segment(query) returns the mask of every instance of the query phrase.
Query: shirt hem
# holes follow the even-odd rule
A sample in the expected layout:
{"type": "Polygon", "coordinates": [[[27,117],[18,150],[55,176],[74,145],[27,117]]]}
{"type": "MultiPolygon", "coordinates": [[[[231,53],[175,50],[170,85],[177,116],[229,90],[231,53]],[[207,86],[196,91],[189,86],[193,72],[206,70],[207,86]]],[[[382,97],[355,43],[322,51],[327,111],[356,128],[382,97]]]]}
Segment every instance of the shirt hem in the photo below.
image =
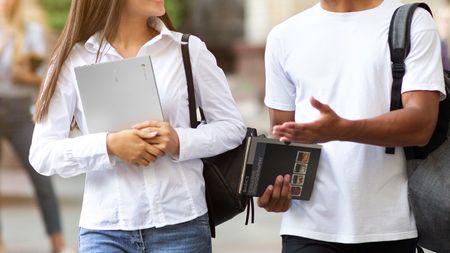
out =
{"type": "Polygon", "coordinates": [[[416,91],[438,91],[440,94],[440,101],[444,100],[445,99],[447,95],[445,89],[445,87],[439,87],[439,85],[436,85],[436,81],[431,84],[426,83],[420,84],[422,83],[416,84],[408,85],[408,87],[404,87],[401,92],[402,94],[407,92],[416,91]]]}
{"type": "Polygon", "coordinates": [[[91,230],[116,230],[131,231],[147,229],[152,228],[159,228],[171,225],[174,225],[184,223],[190,221],[207,213],[207,211],[203,212],[200,212],[200,214],[195,214],[182,219],[176,221],[157,224],[149,224],[137,225],[121,224],[99,225],[85,223],[80,221],[79,226],[81,228],[91,230]]]}
{"type": "Polygon", "coordinates": [[[292,107],[292,105],[283,104],[274,102],[267,99],[264,102],[267,107],[279,110],[288,111],[295,111],[295,107],[292,107]]]}
{"type": "Polygon", "coordinates": [[[319,232],[301,230],[291,229],[284,229],[280,231],[280,235],[285,235],[298,236],[321,241],[340,243],[350,244],[359,243],[365,243],[387,241],[393,241],[409,239],[417,238],[418,236],[417,231],[411,231],[395,233],[372,234],[364,235],[353,235],[333,234],[317,233],[319,232]]]}

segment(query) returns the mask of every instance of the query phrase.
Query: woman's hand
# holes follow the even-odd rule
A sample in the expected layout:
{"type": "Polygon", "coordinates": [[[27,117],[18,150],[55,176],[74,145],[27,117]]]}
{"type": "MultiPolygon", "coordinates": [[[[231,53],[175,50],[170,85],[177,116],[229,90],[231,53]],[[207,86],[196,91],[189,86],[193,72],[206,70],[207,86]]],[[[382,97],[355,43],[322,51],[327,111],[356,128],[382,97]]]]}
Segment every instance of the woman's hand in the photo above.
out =
{"type": "Polygon", "coordinates": [[[150,139],[155,137],[157,133],[155,132],[143,131],[135,129],[129,129],[114,133],[109,133],[107,137],[107,145],[108,153],[114,155],[131,164],[143,166],[147,166],[156,160],[157,157],[164,155],[164,152],[145,141],[146,139],[150,139]]]}
{"type": "Polygon", "coordinates": [[[156,137],[150,138],[146,138],[146,141],[151,144],[156,148],[162,151],[166,154],[171,156],[175,156],[175,157],[179,155],[179,141],[178,134],[170,124],[170,123],[166,122],[146,121],[147,122],[140,123],[133,126],[134,129],[150,133],[156,132],[157,133],[156,137]]]}

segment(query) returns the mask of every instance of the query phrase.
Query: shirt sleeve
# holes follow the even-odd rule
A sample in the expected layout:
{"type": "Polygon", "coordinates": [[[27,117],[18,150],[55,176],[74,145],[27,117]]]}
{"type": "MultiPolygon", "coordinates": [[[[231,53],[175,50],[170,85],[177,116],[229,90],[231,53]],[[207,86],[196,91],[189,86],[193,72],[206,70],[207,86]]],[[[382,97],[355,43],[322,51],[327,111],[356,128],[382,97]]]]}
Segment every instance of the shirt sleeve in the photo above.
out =
{"type": "Polygon", "coordinates": [[[285,111],[295,111],[295,105],[296,91],[295,84],[290,79],[283,67],[282,59],[283,55],[282,50],[282,46],[277,36],[277,27],[269,33],[267,41],[265,56],[266,88],[265,86],[265,99],[264,101],[267,107],[285,111]]]}
{"type": "Polygon", "coordinates": [[[411,49],[409,54],[405,61],[406,71],[404,78],[403,77],[402,93],[415,90],[420,90],[439,91],[441,94],[441,99],[445,99],[445,91],[442,60],[441,57],[441,46],[440,38],[433,20],[429,14],[424,10],[419,9],[414,16],[411,32],[411,49]]]}
{"type": "MultiPolygon", "coordinates": [[[[53,96],[50,102],[48,113],[46,117],[35,125],[30,152],[29,159],[31,164],[38,173],[45,175],[52,175],[57,174],[63,177],[69,177],[92,171],[104,170],[113,168],[113,164],[107,152],[106,143],[106,139],[107,133],[90,134],[81,136],[74,138],[69,138],[70,126],[74,115],[77,102],[77,93],[74,85],[76,85],[73,69],[68,63],[71,60],[66,60],[59,75],[56,88],[53,96]]],[[[49,73],[53,70],[51,66],[49,73]]]]}
{"type": "Polygon", "coordinates": [[[205,44],[193,35],[189,44],[190,44],[192,67],[196,100],[197,104],[203,109],[207,123],[199,125],[197,128],[176,128],[177,133],[180,141],[180,149],[178,161],[209,157],[219,154],[232,149],[241,144],[245,135],[246,129],[239,111],[232,96],[224,72],[217,65],[216,59],[210,51],[206,48],[205,44]]]}
{"type": "Polygon", "coordinates": [[[28,53],[31,53],[36,54],[41,56],[45,56],[47,50],[45,37],[43,27],[37,23],[31,23],[27,25],[26,44],[26,48],[28,53]]]}

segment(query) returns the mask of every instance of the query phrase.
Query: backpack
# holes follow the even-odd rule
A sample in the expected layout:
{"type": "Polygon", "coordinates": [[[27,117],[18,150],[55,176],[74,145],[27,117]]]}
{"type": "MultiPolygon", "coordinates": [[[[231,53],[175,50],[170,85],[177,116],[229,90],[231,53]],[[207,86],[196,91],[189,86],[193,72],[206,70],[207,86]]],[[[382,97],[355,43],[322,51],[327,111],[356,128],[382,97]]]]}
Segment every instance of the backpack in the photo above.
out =
{"type": "MultiPolygon", "coordinates": [[[[439,105],[438,121],[432,136],[428,144],[424,146],[404,147],[408,171],[408,194],[409,202],[415,218],[419,236],[418,245],[437,252],[450,252],[450,145],[449,136],[450,106],[450,84],[449,73],[444,71],[445,86],[447,97],[439,105]]],[[[401,97],[401,87],[403,77],[406,71],[404,62],[410,50],[410,32],[414,12],[419,6],[431,13],[431,9],[424,3],[414,3],[401,6],[393,14],[389,30],[389,45],[391,57],[393,81],[391,97],[391,111],[402,108],[401,97]]],[[[395,148],[386,148],[386,153],[391,154],[395,153],[395,148]]],[[[420,248],[418,252],[423,252],[420,248]]]]}

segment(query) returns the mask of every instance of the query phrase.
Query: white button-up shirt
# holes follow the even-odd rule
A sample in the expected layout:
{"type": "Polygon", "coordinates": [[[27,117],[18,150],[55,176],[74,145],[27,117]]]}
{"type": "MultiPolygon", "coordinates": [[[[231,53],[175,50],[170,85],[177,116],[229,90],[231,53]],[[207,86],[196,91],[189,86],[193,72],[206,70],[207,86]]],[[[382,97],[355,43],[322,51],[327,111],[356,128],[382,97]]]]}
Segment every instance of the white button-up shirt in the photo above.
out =
{"type": "MultiPolygon", "coordinates": [[[[64,178],[86,173],[85,191],[80,222],[80,227],[91,229],[132,230],[170,225],[188,221],[206,213],[207,209],[204,194],[204,181],[202,175],[203,164],[200,158],[212,156],[233,148],[240,144],[245,134],[245,126],[233,99],[223,72],[217,65],[214,57],[199,38],[190,36],[190,54],[194,78],[197,104],[203,108],[208,124],[203,124],[195,129],[190,128],[187,87],[181,52],[181,34],[168,30],[160,21],[157,28],[160,34],[144,44],[137,56],[151,55],[165,121],[171,122],[178,135],[180,143],[180,153],[176,160],[167,156],[160,157],[148,167],[136,166],[118,160],[107,153],[106,142],[107,133],[87,134],[87,128],[74,72],[74,67],[95,63],[100,42],[98,34],[91,36],[85,44],[79,43],[75,45],[62,68],[47,116],[35,126],[30,154],[30,162],[39,173],[46,175],[58,174],[64,178]],[[74,116],[81,131],[81,136],[69,139],[70,125],[74,116]]],[[[108,42],[99,62],[104,62],[123,59],[108,42]]]]}

